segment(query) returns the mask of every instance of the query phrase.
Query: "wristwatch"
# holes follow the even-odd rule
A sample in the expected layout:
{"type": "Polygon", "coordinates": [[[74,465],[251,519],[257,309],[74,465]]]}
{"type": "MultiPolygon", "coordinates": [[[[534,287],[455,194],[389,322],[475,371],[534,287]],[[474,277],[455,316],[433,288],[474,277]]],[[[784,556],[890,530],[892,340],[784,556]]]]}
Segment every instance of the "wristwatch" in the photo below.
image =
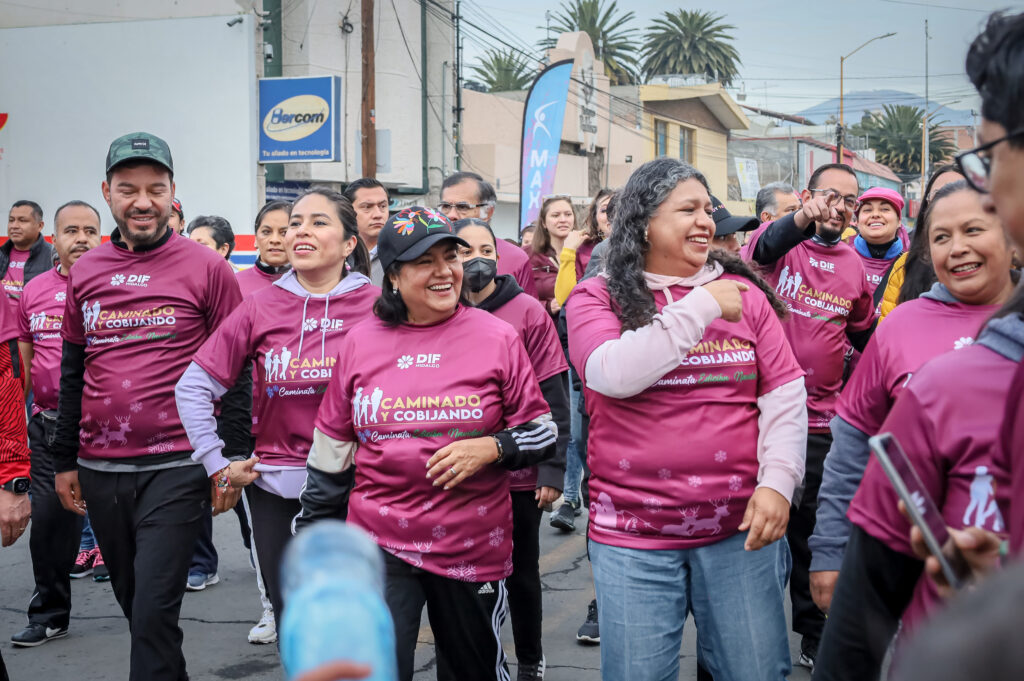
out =
{"type": "Polygon", "coordinates": [[[16,494],[25,494],[29,492],[30,486],[30,479],[27,477],[18,477],[0,485],[0,489],[16,494]]]}

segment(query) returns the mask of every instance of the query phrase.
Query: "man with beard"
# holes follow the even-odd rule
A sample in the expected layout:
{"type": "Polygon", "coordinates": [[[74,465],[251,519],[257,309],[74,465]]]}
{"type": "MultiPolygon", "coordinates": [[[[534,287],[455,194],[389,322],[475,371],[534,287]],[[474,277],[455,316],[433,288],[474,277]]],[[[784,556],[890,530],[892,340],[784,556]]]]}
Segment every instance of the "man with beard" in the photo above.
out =
{"type": "Polygon", "coordinates": [[[756,229],[743,251],[744,257],[763,266],[767,279],[792,312],[783,326],[798,362],[806,373],[809,428],[803,493],[795,492],[787,533],[793,560],[790,588],[793,611],[793,631],[802,635],[800,665],[812,668],[826,617],[811,598],[809,569],[811,556],[807,542],[814,529],[818,493],[826,456],[833,440],[829,429],[842,383],[846,353],[849,346],[862,350],[873,328],[874,306],[861,259],[854,249],[841,241],[842,232],[848,227],[860,193],[854,170],[843,164],[827,164],[815,170],[803,192],[801,209],[756,229]]]}
{"type": "MultiPolygon", "coordinates": [[[[203,466],[191,459],[192,450],[176,409],[174,387],[201,344],[242,299],[231,268],[219,253],[174,233],[168,223],[174,191],[172,157],[167,143],[142,131],[115,139],[108,152],[102,192],[117,225],[108,242],[83,255],[70,273],[63,322],[60,396],[53,451],[57,493],[66,509],[83,515],[86,507],[106,563],[117,600],[129,622],[131,636],[130,681],[180,681],[188,678],[181,648],[183,636],[178,621],[191,556],[204,514],[231,509],[241,493],[229,486],[225,468],[208,478],[203,466]]],[[[245,373],[222,398],[219,428],[227,458],[248,458],[252,375],[245,373]]]]}
{"type": "Polygon", "coordinates": [[[58,208],[54,216],[54,246],[59,258],[58,265],[26,284],[19,305],[19,348],[31,380],[30,385],[34,396],[28,428],[29,445],[32,453],[31,476],[31,503],[33,520],[30,545],[35,587],[28,609],[29,625],[11,637],[15,646],[32,647],[67,635],[71,608],[70,573],[79,544],[82,526],[80,517],[63,509],[55,491],[53,465],[49,444],[57,411],[61,353],[61,331],[70,267],[81,255],[100,244],[100,216],[94,207],[82,201],[71,201],[58,208]]]}

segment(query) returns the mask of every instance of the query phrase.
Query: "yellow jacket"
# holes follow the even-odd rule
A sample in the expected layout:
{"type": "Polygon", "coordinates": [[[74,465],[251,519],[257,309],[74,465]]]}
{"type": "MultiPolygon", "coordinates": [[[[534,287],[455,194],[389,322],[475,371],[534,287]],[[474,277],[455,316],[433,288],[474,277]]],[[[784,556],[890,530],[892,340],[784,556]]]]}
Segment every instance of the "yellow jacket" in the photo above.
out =
{"type": "Polygon", "coordinates": [[[576,249],[571,249],[567,247],[563,247],[559,256],[559,268],[555,284],[554,292],[555,298],[560,305],[564,305],[567,299],[578,282],[576,274],[576,249]]]}
{"type": "Polygon", "coordinates": [[[905,265],[907,257],[906,252],[899,256],[892,266],[890,275],[888,279],[881,303],[879,318],[879,322],[897,306],[901,288],[905,279],[905,265]]]}

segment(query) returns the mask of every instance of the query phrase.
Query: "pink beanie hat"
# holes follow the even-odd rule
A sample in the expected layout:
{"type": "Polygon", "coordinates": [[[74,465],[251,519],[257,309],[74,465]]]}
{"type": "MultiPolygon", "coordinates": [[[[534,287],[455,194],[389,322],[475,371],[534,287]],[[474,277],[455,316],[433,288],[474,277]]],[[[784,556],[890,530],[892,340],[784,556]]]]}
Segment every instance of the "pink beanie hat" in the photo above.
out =
{"type": "Polygon", "coordinates": [[[894,206],[899,214],[902,215],[903,210],[905,203],[903,197],[897,192],[891,189],[880,187],[874,187],[866,191],[858,198],[858,202],[862,204],[865,201],[873,199],[880,199],[888,202],[894,206]]]}

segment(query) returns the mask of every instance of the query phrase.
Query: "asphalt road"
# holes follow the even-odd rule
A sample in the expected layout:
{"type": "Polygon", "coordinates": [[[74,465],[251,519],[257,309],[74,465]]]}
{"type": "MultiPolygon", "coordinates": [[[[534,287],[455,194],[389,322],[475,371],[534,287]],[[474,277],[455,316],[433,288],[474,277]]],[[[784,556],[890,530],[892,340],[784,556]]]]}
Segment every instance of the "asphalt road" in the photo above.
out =
{"type": "MultiPolygon", "coordinates": [[[[13,648],[8,639],[27,622],[24,612],[33,587],[27,534],[12,547],[0,550],[0,648],[12,681],[108,681],[127,678],[129,647],[127,626],[108,583],[95,583],[90,578],[72,581],[73,609],[69,636],[34,648],[13,648]]],[[[245,636],[261,613],[255,577],[239,537],[236,517],[230,513],[214,518],[215,542],[220,552],[220,583],[200,592],[186,594],[181,617],[188,670],[193,681],[247,680],[278,681],[283,677],[275,645],[250,645],[245,636]]],[[[593,591],[582,526],[573,534],[562,534],[549,527],[546,514],[541,527],[541,571],[544,590],[544,642],[549,681],[599,681],[600,648],[578,645],[574,634],[584,618],[593,591]]],[[[435,679],[432,637],[425,619],[417,652],[416,681],[435,679]]],[[[688,624],[681,650],[681,680],[696,680],[694,629],[688,624]]],[[[503,636],[513,675],[515,658],[510,627],[507,622],[503,636]]],[[[806,670],[796,666],[790,680],[799,681],[810,679],[806,670]]],[[[791,649],[795,660],[799,654],[799,639],[791,636],[791,649]]]]}

